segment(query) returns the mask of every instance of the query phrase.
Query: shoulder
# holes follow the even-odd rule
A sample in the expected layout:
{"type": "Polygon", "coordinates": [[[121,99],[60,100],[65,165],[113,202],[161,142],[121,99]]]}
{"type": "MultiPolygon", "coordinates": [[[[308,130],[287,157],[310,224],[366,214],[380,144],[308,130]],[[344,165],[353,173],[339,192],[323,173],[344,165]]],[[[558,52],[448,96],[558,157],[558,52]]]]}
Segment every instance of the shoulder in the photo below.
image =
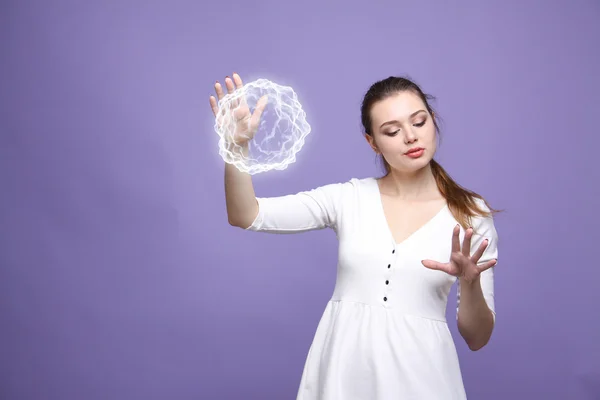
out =
{"type": "Polygon", "coordinates": [[[346,180],[325,184],[317,187],[312,190],[328,192],[332,194],[348,195],[349,194],[364,190],[368,190],[370,186],[377,184],[375,178],[372,177],[360,178],[353,177],[346,180]]]}
{"type": "Polygon", "coordinates": [[[483,215],[477,214],[471,217],[472,221],[472,225],[476,233],[482,234],[486,233],[490,234],[491,233],[496,234],[496,230],[493,215],[490,208],[487,204],[486,201],[480,198],[474,197],[473,199],[477,206],[485,213],[488,215],[483,215]]]}
{"type": "Polygon", "coordinates": [[[323,184],[303,193],[309,195],[314,198],[327,203],[336,208],[341,212],[341,210],[349,207],[353,207],[361,202],[361,199],[368,198],[368,194],[377,184],[376,180],[370,177],[362,178],[353,177],[348,179],[331,183],[323,184]]]}
{"type": "Polygon", "coordinates": [[[476,205],[482,212],[482,214],[476,214],[475,217],[482,220],[488,219],[493,220],[493,214],[492,210],[488,205],[488,203],[484,199],[476,197],[472,197],[473,200],[476,205]],[[481,215],[484,214],[486,215],[481,215]]]}
{"type": "Polygon", "coordinates": [[[478,197],[473,196],[472,198],[474,202],[477,206],[478,207],[485,212],[490,212],[490,209],[486,203],[487,202],[483,199],[478,197]]]}

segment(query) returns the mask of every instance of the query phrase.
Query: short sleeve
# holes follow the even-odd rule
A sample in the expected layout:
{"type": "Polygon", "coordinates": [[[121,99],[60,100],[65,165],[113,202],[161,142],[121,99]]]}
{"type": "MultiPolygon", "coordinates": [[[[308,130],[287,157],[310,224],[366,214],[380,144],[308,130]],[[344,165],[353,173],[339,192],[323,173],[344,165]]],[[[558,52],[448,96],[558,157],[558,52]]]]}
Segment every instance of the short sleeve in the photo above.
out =
{"type": "MultiPolygon", "coordinates": [[[[473,227],[475,232],[472,237],[471,244],[471,255],[476,251],[484,240],[488,238],[488,244],[482,256],[478,262],[478,266],[494,259],[498,260],[498,236],[492,215],[488,217],[473,217],[473,227]]],[[[480,281],[484,298],[494,317],[494,322],[496,317],[494,290],[494,271],[498,263],[496,265],[484,271],[480,274],[480,281]]],[[[458,310],[460,303],[460,282],[457,288],[457,319],[458,317],[458,310]]],[[[487,210],[483,202],[481,202],[482,207],[487,210]]]]}
{"type": "Polygon", "coordinates": [[[309,190],[277,197],[257,197],[258,207],[258,214],[247,230],[282,234],[289,233],[295,233],[330,228],[337,232],[338,227],[341,216],[342,204],[345,195],[344,191],[348,187],[348,183],[334,183],[322,186],[309,190]]]}

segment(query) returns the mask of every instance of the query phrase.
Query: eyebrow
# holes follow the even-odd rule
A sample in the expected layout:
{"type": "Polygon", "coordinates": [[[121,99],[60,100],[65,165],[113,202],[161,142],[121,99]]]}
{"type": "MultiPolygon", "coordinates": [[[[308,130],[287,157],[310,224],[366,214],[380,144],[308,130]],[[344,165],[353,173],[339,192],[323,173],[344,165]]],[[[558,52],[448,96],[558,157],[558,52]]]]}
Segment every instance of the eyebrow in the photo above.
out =
{"type": "MultiPolygon", "coordinates": [[[[387,125],[399,122],[400,121],[395,120],[391,120],[384,123],[380,126],[380,129],[387,125]]],[[[427,112],[423,109],[422,109],[413,113],[408,117],[411,118],[418,114],[422,112],[427,112]]]]}

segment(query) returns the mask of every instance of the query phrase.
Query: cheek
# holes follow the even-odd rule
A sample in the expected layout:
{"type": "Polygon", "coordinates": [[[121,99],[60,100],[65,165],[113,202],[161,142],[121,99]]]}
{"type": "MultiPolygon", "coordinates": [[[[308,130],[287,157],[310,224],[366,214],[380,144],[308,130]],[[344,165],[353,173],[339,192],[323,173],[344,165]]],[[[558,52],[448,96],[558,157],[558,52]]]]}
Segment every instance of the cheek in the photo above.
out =
{"type": "Polygon", "coordinates": [[[379,142],[379,146],[380,150],[384,153],[392,153],[402,149],[403,143],[399,137],[394,137],[386,136],[381,138],[379,142]]]}
{"type": "Polygon", "coordinates": [[[428,139],[432,146],[435,146],[437,142],[437,136],[434,131],[428,139]]]}
{"type": "Polygon", "coordinates": [[[423,139],[435,145],[437,139],[437,135],[434,128],[429,128],[431,129],[427,129],[424,135],[423,139]]]}

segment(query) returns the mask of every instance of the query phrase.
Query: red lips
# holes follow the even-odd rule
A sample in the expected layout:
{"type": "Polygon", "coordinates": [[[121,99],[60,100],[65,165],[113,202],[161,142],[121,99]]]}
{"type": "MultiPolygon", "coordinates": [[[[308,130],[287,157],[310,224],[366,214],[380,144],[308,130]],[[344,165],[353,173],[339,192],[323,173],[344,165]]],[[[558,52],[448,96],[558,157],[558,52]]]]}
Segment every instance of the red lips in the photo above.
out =
{"type": "Polygon", "coordinates": [[[404,154],[409,154],[419,151],[424,149],[420,147],[416,147],[416,148],[411,149],[404,154]]]}

